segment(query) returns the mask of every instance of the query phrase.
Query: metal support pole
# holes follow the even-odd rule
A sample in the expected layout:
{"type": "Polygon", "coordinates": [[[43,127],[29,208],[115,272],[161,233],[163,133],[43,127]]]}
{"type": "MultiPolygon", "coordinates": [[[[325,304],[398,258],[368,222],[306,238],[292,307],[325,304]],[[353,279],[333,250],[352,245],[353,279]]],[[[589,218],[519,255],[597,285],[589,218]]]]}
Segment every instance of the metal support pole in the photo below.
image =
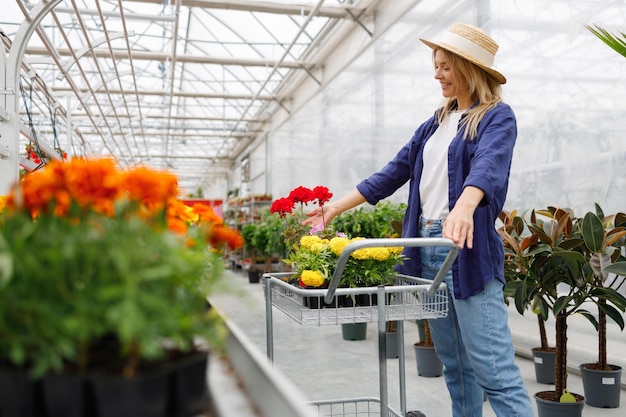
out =
{"type": "Polygon", "coordinates": [[[385,288],[382,284],[377,287],[378,309],[378,334],[379,378],[380,400],[380,413],[381,417],[389,416],[388,399],[387,372],[386,361],[386,315],[385,311],[386,307],[386,299],[385,288]]]}
{"type": "Polygon", "coordinates": [[[265,292],[266,308],[266,343],[267,355],[272,363],[274,359],[273,346],[273,327],[272,304],[272,290],[271,279],[272,279],[270,275],[264,275],[262,280],[264,287],[265,292]]]}

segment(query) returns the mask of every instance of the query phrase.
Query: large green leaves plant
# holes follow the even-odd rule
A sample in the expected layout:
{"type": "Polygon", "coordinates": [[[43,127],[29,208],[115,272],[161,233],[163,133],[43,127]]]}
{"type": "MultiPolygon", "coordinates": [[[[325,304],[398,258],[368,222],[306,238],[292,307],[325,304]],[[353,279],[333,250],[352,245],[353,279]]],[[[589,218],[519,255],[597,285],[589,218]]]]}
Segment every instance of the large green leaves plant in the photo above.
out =
{"type": "Polygon", "coordinates": [[[611,318],[623,331],[624,327],[624,319],[622,314],[626,308],[626,300],[617,290],[624,284],[624,277],[619,275],[611,276],[607,270],[608,266],[618,261],[622,258],[621,252],[625,242],[626,230],[622,225],[626,224],[626,216],[622,213],[605,217],[601,208],[596,204],[596,212],[588,212],[579,222],[580,230],[584,243],[584,253],[589,263],[589,274],[588,281],[591,288],[591,299],[598,307],[598,319],[588,311],[580,311],[594,326],[598,333],[598,357],[597,368],[601,370],[609,370],[607,359],[607,327],[607,316],[611,318]]]}
{"type": "MultiPolygon", "coordinates": [[[[505,273],[507,277],[506,293],[514,298],[516,308],[521,314],[530,307],[545,320],[550,311],[556,318],[555,399],[560,398],[567,385],[566,340],[567,318],[575,313],[580,313],[590,320],[599,330],[603,326],[598,322],[606,321],[606,315],[612,318],[623,328],[623,319],[620,313],[626,306],[624,298],[612,284],[605,285],[606,276],[602,271],[607,269],[606,265],[618,259],[624,237],[623,228],[610,227],[610,220],[601,221],[601,209],[597,207],[597,213],[588,213],[582,218],[575,218],[572,211],[554,207],[532,211],[529,217],[502,214],[504,225],[500,232],[505,248],[505,273]],[[585,308],[585,302],[595,303],[598,307],[600,320],[596,320],[595,316],[585,308]]],[[[610,218],[624,219],[622,214],[610,218]]],[[[606,356],[606,345],[602,351],[606,356]]]]}
{"type": "MultiPolygon", "coordinates": [[[[529,234],[522,239],[521,245],[504,237],[505,255],[509,260],[507,288],[507,292],[514,294],[515,305],[521,315],[531,304],[545,320],[550,310],[556,319],[555,397],[558,401],[567,386],[567,337],[566,333],[568,317],[581,309],[581,305],[589,296],[589,289],[585,282],[584,269],[585,259],[579,249],[583,243],[582,238],[573,234],[573,212],[549,206],[546,210],[533,210],[528,218],[523,219],[529,234]]],[[[523,233],[519,221],[515,221],[516,233],[523,233]]]]}

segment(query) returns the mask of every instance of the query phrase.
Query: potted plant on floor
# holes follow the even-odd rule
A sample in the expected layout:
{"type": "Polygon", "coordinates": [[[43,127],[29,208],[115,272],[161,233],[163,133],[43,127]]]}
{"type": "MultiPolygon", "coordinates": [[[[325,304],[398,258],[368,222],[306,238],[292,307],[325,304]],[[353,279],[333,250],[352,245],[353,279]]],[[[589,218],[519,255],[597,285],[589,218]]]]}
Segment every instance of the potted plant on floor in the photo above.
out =
{"type": "Polygon", "coordinates": [[[615,365],[609,364],[607,360],[607,315],[623,329],[625,324],[622,313],[626,308],[626,299],[618,293],[606,289],[619,289],[624,283],[624,272],[617,269],[618,275],[610,275],[611,265],[624,259],[622,252],[625,246],[626,228],[626,214],[620,213],[605,217],[601,208],[596,204],[596,212],[588,212],[581,221],[581,232],[584,242],[584,253],[589,263],[590,284],[592,288],[592,300],[598,307],[597,317],[587,312],[583,313],[595,327],[598,333],[598,359],[596,363],[587,363],[580,366],[586,400],[588,405],[603,408],[619,408],[620,400],[622,367],[615,365]]]}
{"type": "Polygon", "coordinates": [[[515,304],[519,312],[523,313],[530,303],[537,302],[543,305],[542,309],[552,311],[556,322],[555,390],[540,392],[535,395],[540,417],[556,414],[581,416],[584,399],[583,395],[568,393],[567,388],[567,318],[575,313],[580,313],[589,319],[592,315],[582,307],[586,301],[596,302],[595,298],[599,293],[611,304],[621,310],[622,297],[613,288],[605,288],[599,292],[594,282],[589,258],[586,254],[583,232],[585,225],[582,219],[576,219],[571,211],[549,206],[546,210],[533,211],[526,223],[531,237],[527,249],[533,253],[537,274],[520,274],[508,284],[514,289],[515,304]]]}
{"type": "MultiPolygon", "coordinates": [[[[538,235],[527,232],[524,218],[518,214],[517,209],[511,212],[503,211],[498,215],[502,225],[498,228],[498,232],[502,239],[505,252],[504,266],[505,280],[505,288],[504,293],[506,298],[518,301],[527,301],[522,297],[515,297],[515,291],[523,291],[526,287],[518,285],[520,279],[524,280],[529,276],[536,281],[541,265],[534,256],[533,245],[538,242],[538,235]]],[[[549,312],[545,303],[541,303],[538,296],[527,305],[516,305],[517,310],[522,314],[529,308],[536,316],[539,332],[540,345],[531,349],[534,365],[536,382],[546,384],[554,384],[555,354],[555,346],[549,346],[545,323],[549,316],[549,312]]]]}
{"type": "Polygon", "coordinates": [[[110,160],[74,159],[68,162],[52,161],[43,169],[30,174],[11,191],[0,219],[0,414],[4,416],[73,416],[94,415],[139,416],[170,411],[184,417],[206,412],[206,371],[207,347],[219,342],[225,330],[220,318],[207,308],[206,297],[220,282],[222,267],[219,251],[224,241],[235,247],[242,243],[238,234],[227,228],[207,205],[202,209],[189,208],[177,199],[176,177],[141,167],[122,171],[110,160]],[[186,375],[191,361],[200,365],[191,371],[198,378],[190,382],[186,375]],[[150,402],[141,402],[146,396],[134,395],[142,391],[147,393],[150,402]],[[183,394],[193,392],[200,396],[186,399],[183,394]]]}
{"type": "Polygon", "coordinates": [[[258,267],[258,262],[259,256],[257,248],[255,244],[255,236],[257,232],[258,225],[257,222],[250,222],[243,225],[241,229],[241,233],[245,243],[244,244],[245,257],[250,261],[247,270],[249,283],[260,283],[260,271],[258,267]]]}
{"type": "Polygon", "coordinates": [[[553,207],[549,207],[545,210],[533,210],[525,222],[530,234],[524,249],[533,254],[532,260],[535,273],[531,274],[520,273],[510,278],[507,284],[514,295],[515,305],[519,313],[523,314],[533,302],[538,303],[542,311],[551,311],[555,317],[556,339],[555,373],[555,390],[535,393],[539,417],[546,417],[556,415],[565,415],[580,416],[584,405],[584,396],[567,392],[567,318],[578,311],[583,302],[588,298],[588,287],[584,281],[582,272],[586,261],[577,249],[583,241],[573,233],[573,212],[553,207]]]}
{"type": "Polygon", "coordinates": [[[422,320],[424,337],[423,339],[415,343],[414,346],[416,357],[418,375],[424,377],[440,377],[443,373],[443,365],[437,356],[427,320],[422,320]]]}
{"type": "Polygon", "coordinates": [[[256,224],[256,228],[254,236],[252,240],[255,248],[260,259],[263,259],[263,266],[262,271],[266,273],[272,271],[273,264],[279,261],[284,255],[286,251],[285,245],[281,235],[283,225],[279,216],[266,210],[260,214],[260,219],[256,224]]]}

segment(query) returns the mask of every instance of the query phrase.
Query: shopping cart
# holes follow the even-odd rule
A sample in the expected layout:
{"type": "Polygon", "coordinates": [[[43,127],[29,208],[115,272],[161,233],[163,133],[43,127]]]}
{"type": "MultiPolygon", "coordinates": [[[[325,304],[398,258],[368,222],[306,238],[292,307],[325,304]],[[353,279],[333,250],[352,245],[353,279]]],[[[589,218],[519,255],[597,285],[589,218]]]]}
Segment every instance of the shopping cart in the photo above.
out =
{"type": "Polygon", "coordinates": [[[273,306],[301,325],[331,325],[374,322],[378,322],[378,345],[380,398],[360,398],[313,401],[320,416],[365,417],[373,416],[390,417],[402,417],[406,415],[406,394],[403,329],[403,320],[434,319],[448,316],[448,293],[444,278],[458,254],[458,248],[451,240],[442,238],[394,238],[390,239],[366,239],[350,243],[339,257],[336,268],[327,289],[307,289],[297,287],[287,282],[293,273],[268,273],[263,275],[266,309],[267,355],[273,362],[273,306]],[[352,252],[359,249],[386,246],[418,247],[441,246],[449,248],[449,253],[433,281],[396,273],[392,285],[380,285],[375,287],[337,288],[345,266],[352,252]],[[398,333],[399,383],[401,414],[389,406],[387,392],[386,345],[385,330],[387,321],[398,321],[398,333]],[[339,301],[345,296],[365,298],[366,302],[346,306],[339,301]]]}

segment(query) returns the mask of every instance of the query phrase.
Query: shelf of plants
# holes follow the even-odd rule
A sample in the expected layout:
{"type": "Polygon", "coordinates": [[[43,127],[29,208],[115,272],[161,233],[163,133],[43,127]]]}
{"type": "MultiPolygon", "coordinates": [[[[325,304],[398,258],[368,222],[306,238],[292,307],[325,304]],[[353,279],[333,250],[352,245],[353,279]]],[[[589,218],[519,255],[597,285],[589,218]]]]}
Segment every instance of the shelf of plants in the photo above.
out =
{"type": "Polygon", "coordinates": [[[458,254],[458,249],[451,240],[440,238],[394,238],[390,239],[366,239],[350,243],[340,255],[327,288],[321,289],[300,288],[287,282],[292,273],[268,273],[263,276],[266,305],[267,356],[273,361],[273,311],[274,307],[301,325],[329,325],[378,322],[378,338],[380,385],[380,398],[356,398],[314,402],[321,416],[371,416],[378,412],[382,416],[406,416],[403,327],[404,320],[435,319],[448,316],[448,293],[444,278],[458,254]],[[373,287],[338,288],[344,268],[352,252],[359,249],[386,246],[421,247],[444,246],[451,249],[442,267],[433,281],[396,273],[393,285],[381,285],[373,287]],[[399,375],[401,414],[388,406],[387,396],[385,331],[387,321],[397,321],[399,340],[399,375]]]}

